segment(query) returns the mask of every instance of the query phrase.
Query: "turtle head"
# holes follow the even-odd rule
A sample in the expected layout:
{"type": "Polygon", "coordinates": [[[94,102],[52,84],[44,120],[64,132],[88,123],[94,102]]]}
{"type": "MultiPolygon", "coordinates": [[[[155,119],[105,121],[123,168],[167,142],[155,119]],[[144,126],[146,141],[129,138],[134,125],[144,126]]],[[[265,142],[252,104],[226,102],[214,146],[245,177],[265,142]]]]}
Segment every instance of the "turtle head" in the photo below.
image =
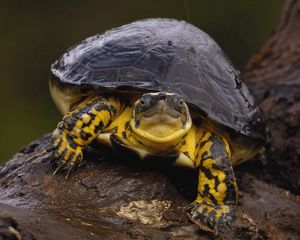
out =
{"type": "Polygon", "coordinates": [[[188,106],[180,96],[175,94],[162,92],[156,93],[145,93],[140,99],[136,101],[133,111],[133,117],[131,121],[131,128],[135,134],[139,136],[140,140],[149,142],[169,145],[178,142],[188,132],[191,127],[192,122],[188,106]]]}

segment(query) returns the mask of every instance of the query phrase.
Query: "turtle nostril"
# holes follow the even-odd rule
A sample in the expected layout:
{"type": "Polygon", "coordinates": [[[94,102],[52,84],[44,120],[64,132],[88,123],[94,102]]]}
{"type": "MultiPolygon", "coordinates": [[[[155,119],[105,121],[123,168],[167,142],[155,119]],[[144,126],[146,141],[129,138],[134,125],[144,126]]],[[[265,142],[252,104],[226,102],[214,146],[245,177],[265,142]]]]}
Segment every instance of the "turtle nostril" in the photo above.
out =
{"type": "Polygon", "coordinates": [[[159,98],[163,101],[167,100],[166,99],[166,96],[163,95],[159,98]]]}

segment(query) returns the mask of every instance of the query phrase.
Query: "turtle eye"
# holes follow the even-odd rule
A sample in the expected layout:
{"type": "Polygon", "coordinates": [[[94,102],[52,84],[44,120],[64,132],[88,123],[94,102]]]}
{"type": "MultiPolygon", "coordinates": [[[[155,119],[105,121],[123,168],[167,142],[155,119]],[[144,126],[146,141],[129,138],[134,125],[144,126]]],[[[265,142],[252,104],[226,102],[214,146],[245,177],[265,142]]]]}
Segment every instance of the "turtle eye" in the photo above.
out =
{"type": "Polygon", "coordinates": [[[175,97],[177,98],[174,98],[174,101],[173,105],[174,103],[174,107],[177,111],[181,112],[182,110],[182,106],[183,108],[184,103],[183,99],[179,98],[175,97]]]}
{"type": "Polygon", "coordinates": [[[146,109],[150,107],[151,103],[151,97],[146,95],[147,96],[142,96],[141,100],[140,101],[140,106],[144,109],[146,109]]]}

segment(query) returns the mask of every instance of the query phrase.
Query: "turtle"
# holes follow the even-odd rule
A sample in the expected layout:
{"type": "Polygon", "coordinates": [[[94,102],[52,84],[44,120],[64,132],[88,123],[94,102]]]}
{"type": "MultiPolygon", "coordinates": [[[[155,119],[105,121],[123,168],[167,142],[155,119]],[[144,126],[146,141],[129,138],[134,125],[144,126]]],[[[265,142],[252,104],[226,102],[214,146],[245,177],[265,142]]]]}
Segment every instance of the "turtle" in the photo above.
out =
{"type": "Polygon", "coordinates": [[[195,169],[199,174],[196,199],[186,209],[188,217],[203,230],[217,233],[219,226],[230,225],[233,219],[238,195],[238,188],[232,166],[252,158],[262,149],[266,141],[266,126],[262,113],[246,85],[241,80],[240,73],[233,65],[215,41],[206,33],[190,23],[173,19],[156,18],[139,20],[90,37],[67,50],[62,56],[51,65],[50,92],[57,107],[64,116],[53,132],[51,138],[53,157],[56,167],[54,174],[60,171],[65,172],[66,178],[83,161],[83,152],[94,140],[117,149],[121,147],[138,155],[141,160],[151,157],[161,157],[158,162],[195,169]]]}

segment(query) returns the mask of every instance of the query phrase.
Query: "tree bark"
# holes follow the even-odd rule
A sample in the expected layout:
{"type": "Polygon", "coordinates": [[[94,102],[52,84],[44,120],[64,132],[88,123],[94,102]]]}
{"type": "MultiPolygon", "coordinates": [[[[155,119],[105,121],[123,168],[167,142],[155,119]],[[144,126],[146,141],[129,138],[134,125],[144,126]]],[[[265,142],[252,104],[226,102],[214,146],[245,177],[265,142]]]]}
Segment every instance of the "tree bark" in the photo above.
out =
{"type": "Polygon", "coordinates": [[[290,0],[285,2],[280,20],[278,25],[274,32],[259,51],[255,54],[249,62],[243,77],[245,81],[253,92],[263,111],[269,128],[270,138],[270,150],[268,148],[267,165],[256,168],[261,170],[259,174],[261,178],[290,190],[297,194],[300,194],[300,99],[300,0],[290,0]]]}
{"type": "Polygon", "coordinates": [[[81,239],[300,239],[300,198],[294,194],[299,193],[300,115],[300,2],[291,0],[285,2],[281,18],[275,31],[265,44],[252,58],[243,77],[254,93],[264,112],[270,131],[270,147],[268,151],[268,161],[263,163],[258,159],[245,163],[236,169],[237,178],[240,191],[236,217],[232,229],[227,228],[221,229],[219,236],[215,237],[200,230],[188,220],[183,209],[195,196],[197,176],[194,172],[177,168],[167,169],[143,168],[122,163],[122,157],[112,157],[112,151],[102,149],[102,155],[89,150],[86,154],[86,163],[81,167],[65,182],[63,175],[52,176],[53,168],[50,163],[50,155],[44,151],[49,143],[49,135],[43,136],[20,151],[9,161],[0,167],[0,239],[81,239]]]}

